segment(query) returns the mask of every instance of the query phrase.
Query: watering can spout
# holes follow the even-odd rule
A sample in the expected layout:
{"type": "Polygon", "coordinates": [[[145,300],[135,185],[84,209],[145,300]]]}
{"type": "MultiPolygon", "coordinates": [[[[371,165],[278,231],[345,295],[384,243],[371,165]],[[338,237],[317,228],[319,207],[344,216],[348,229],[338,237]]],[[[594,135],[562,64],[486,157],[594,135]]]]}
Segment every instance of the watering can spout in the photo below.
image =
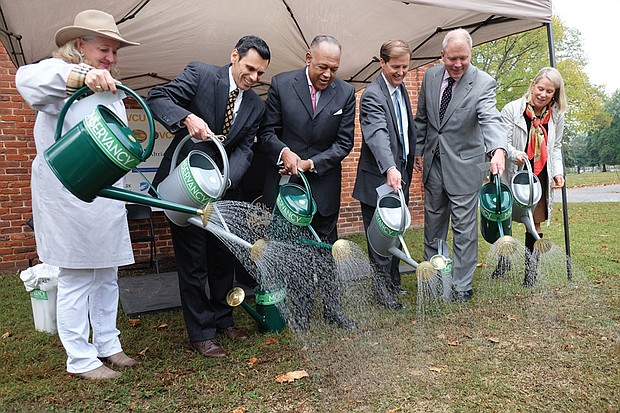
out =
{"type": "Polygon", "coordinates": [[[256,310],[244,301],[245,295],[245,291],[239,287],[235,287],[227,293],[226,302],[232,307],[241,305],[252,318],[258,323],[260,332],[280,332],[285,328],[285,323],[276,305],[284,299],[284,290],[278,290],[270,291],[257,288],[255,291],[256,295],[256,310]]]}

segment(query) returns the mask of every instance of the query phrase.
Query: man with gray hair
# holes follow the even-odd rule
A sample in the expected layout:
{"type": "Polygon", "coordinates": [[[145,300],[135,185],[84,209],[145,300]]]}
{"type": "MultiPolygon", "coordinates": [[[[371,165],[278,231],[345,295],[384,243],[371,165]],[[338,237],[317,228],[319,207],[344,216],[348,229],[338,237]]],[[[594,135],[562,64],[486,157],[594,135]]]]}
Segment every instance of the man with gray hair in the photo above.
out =
{"type": "Polygon", "coordinates": [[[478,256],[478,229],[477,212],[478,196],[483,180],[483,171],[478,167],[485,162],[487,156],[491,157],[490,173],[502,175],[505,165],[505,151],[507,147],[507,134],[500,114],[496,107],[495,81],[490,75],[471,65],[472,39],[465,29],[457,29],[447,33],[442,44],[441,57],[444,63],[426,70],[419,96],[416,118],[417,138],[415,164],[416,171],[423,172],[424,194],[424,260],[438,253],[437,239],[446,239],[450,220],[453,232],[453,300],[460,302],[469,301],[473,295],[472,284],[478,256]]]}

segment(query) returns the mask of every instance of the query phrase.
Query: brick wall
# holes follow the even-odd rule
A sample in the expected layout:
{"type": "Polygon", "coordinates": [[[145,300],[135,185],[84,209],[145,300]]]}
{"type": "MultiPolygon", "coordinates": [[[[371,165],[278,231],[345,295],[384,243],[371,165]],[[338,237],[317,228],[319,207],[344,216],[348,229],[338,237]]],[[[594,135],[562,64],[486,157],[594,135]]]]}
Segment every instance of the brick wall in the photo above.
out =
{"type": "MultiPolygon", "coordinates": [[[[16,70],[4,47],[0,43],[0,273],[27,267],[29,260],[37,257],[33,231],[25,224],[32,216],[31,209],[30,182],[31,163],[36,154],[33,136],[34,113],[16,91],[14,78],[16,70]]],[[[339,225],[339,232],[341,236],[363,231],[359,202],[351,197],[355,178],[362,138],[358,122],[356,122],[354,150],[343,162],[343,190],[341,196],[342,203],[339,225]]],[[[423,193],[420,174],[414,173],[410,195],[410,208],[412,215],[412,226],[417,227],[423,225],[423,193]]],[[[172,256],[173,252],[169,228],[162,212],[156,212],[154,218],[155,229],[159,256],[172,256]]],[[[415,110],[417,99],[417,91],[420,89],[424,68],[411,71],[405,80],[415,110]]],[[[148,244],[134,244],[134,253],[137,261],[148,260],[148,244]]],[[[143,233],[149,230],[145,221],[130,222],[130,231],[138,233],[143,233]]],[[[357,96],[359,102],[360,91],[357,96]]]]}

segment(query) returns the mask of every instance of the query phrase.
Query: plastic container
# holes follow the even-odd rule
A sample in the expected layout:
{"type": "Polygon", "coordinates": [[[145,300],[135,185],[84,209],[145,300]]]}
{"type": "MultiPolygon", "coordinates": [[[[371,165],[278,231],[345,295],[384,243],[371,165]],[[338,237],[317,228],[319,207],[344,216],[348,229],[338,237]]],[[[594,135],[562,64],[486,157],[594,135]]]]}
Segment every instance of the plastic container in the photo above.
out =
{"type": "Polygon", "coordinates": [[[24,270],[20,273],[20,277],[24,283],[24,285],[30,296],[32,307],[35,330],[52,334],[57,332],[57,321],[56,317],[57,301],[58,267],[51,266],[46,264],[39,264],[24,270]]]}

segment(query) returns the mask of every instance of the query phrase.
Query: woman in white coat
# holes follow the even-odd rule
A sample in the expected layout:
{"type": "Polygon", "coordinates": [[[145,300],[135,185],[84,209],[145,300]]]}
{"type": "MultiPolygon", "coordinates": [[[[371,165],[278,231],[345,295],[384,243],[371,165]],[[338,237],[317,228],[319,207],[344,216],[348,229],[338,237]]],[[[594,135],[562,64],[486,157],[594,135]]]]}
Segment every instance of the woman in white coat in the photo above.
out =
{"type": "MultiPolygon", "coordinates": [[[[537,73],[524,96],[507,104],[501,112],[504,121],[508,127],[508,158],[513,161],[506,169],[503,180],[509,183],[527,157],[542,186],[542,197],[533,210],[534,228],[542,239],[541,223],[549,219],[552,209],[554,188],[561,188],[564,184],[564,170],[562,156],[562,142],[564,123],[564,116],[567,106],[564,83],[559,70],[546,66],[537,73]]],[[[535,280],[536,266],[536,258],[532,252],[536,238],[527,231],[525,237],[525,245],[533,259],[527,267],[524,285],[531,286],[535,280]]]]}
{"type": "MultiPolygon", "coordinates": [[[[16,75],[17,89],[28,104],[37,111],[34,133],[37,154],[32,165],[31,190],[37,252],[42,262],[59,267],[57,303],[57,324],[59,336],[67,354],[67,371],[76,376],[92,380],[112,379],[122,374],[105,366],[102,361],[121,368],[133,366],[137,363],[123,352],[116,323],[119,293],[117,278],[118,266],[134,263],[124,203],[99,197],[91,203],[83,202],[69,192],[56,177],[44,159],[44,151],[53,144],[58,116],[68,97],[85,84],[94,92],[115,91],[117,82],[112,75],[119,47],[138,44],[122,39],[112,15],[96,10],[87,10],[76,15],[73,26],[61,28],[54,37],[58,48],[50,59],[20,67],[16,75]],[[92,328],[92,342],[88,341],[92,328]]],[[[107,106],[126,122],[126,112],[121,99],[107,106]]],[[[69,110],[64,122],[64,131],[68,130],[81,120],[69,110]]],[[[114,185],[122,187],[122,180],[114,185]]]]}

